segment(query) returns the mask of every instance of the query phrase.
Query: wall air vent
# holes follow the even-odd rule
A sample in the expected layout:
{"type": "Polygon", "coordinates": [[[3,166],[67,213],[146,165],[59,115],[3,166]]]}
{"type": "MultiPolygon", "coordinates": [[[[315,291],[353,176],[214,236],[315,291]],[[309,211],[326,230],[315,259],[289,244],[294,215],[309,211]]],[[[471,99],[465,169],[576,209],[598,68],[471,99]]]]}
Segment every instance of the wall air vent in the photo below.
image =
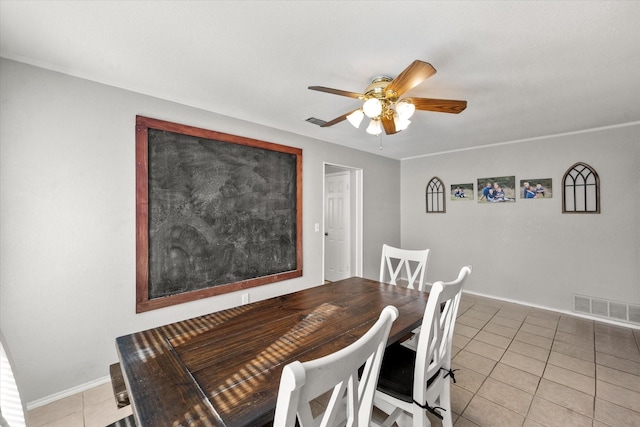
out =
{"type": "Polygon", "coordinates": [[[609,316],[612,318],[625,321],[627,320],[627,304],[623,303],[611,302],[609,304],[609,316]]]}
{"type": "Polygon", "coordinates": [[[574,311],[584,313],[586,313],[590,314],[591,312],[591,299],[587,297],[584,297],[576,295],[574,297],[574,311]]]}
{"type": "Polygon", "coordinates": [[[591,304],[592,308],[591,313],[592,311],[592,314],[604,317],[609,317],[608,303],[607,301],[593,298],[591,304]]]}
{"type": "Polygon", "coordinates": [[[573,308],[575,312],[589,314],[600,317],[608,318],[612,320],[636,324],[640,325],[640,305],[626,304],[628,303],[607,300],[593,297],[578,295],[573,295],[574,301],[573,308]]]}
{"type": "Polygon", "coordinates": [[[313,117],[309,117],[311,118],[306,119],[307,122],[321,126],[327,123],[326,121],[313,117]]]}

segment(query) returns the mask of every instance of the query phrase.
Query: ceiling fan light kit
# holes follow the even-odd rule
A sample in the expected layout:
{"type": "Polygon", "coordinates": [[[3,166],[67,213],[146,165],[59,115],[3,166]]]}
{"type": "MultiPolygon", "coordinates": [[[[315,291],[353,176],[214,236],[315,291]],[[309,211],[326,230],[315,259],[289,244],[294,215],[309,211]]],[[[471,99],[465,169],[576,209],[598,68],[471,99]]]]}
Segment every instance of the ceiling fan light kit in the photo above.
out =
{"type": "Polygon", "coordinates": [[[364,102],[363,107],[363,111],[366,116],[372,119],[379,117],[383,111],[383,106],[379,99],[375,98],[370,98],[364,102]]]}
{"type": "Polygon", "coordinates": [[[399,118],[403,120],[408,120],[413,115],[415,111],[415,107],[411,101],[402,99],[395,106],[396,112],[399,118]]]}
{"type": "Polygon", "coordinates": [[[394,79],[388,76],[380,76],[373,79],[366,89],[363,94],[318,86],[310,86],[309,89],[364,100],[362,107],[325,123],[322,127],[329,127],[346,119],[357,129],[366,115],[371,120],[365,132],[374,135],[379,135],[383,130],[387,134],[393,134],[407,129],[411,122],[410,119],[416,110],[441,112],[457,114],[464,110],[467,105],[467,101],[433,99],[425,98],[408,98],[400,99],[401,95],[436,73],[435,68],[430,64],[420,60],[416,60],[394,79]]]}
{"type": "Polygon", "coordinates": [[[360,109],[353,111],[352,113],[347,116],[347,120],[356,128],[360,128],[359,127],[364,117],[364,112],[360,109]]]}
{"type": "Polygon", "coordinates": [[[394,124],[397,132],[398,131],[406,130],[411,123],[411,121],[407,119],[403,119],[399,117],[394,117],[394,124]]]}
{"type": "Polygon", "coordinates": [[[382,133],[382,129],[381,124],[379,119],[372,119],[369,125],[366,130],[367,133],[371,134],[376,136],[382,133]]]}

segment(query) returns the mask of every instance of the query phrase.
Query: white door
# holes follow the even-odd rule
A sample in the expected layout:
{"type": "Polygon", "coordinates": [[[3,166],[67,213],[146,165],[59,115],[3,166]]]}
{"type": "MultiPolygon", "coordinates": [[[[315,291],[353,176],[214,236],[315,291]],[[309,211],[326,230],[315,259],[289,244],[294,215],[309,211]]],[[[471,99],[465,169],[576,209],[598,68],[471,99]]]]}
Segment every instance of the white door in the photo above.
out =
{"type": "Polygon", "coordinates": [[[325,213],[324,217],[325,247],[325,280],[332,281],[344,279],[352,276],[350,267],[351,251],[350,237],[351,233],[350,226],[351,222],[350,213],[351,208],[350,189],[350,173],[347,171],[325,175],[325,213]]]}

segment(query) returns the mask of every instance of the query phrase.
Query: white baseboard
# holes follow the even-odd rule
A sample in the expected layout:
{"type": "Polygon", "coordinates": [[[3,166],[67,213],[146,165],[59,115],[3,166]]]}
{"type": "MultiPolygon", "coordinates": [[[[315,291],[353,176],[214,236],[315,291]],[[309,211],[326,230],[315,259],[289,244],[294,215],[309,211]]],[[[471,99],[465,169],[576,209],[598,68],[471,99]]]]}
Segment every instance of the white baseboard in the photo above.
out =
{"type": "Polygon", "coordinates": [[[463,290],[463,293],[479,296],[502,301],[531,307],[564,314],[586,319],[600,322],[631,329],[640,329],[640,326],[631,323],[621,322],[601,317],[589,315],[577,312],[565,310],[560,310],[544,306],[533,304],[526,302],[484,294],[476,292],[463,290]]]}
{"type": "Polygon", "coordinates": [[[28,403],[26,405],[27,410],[31,410],[41,406],[43,406],[61,399],[71,396],[75,394],[80,393],[97,386],[102,385],[111,381],[110,376],[106,376],[80,385],[79,385],[45,397],[28,403]]]}

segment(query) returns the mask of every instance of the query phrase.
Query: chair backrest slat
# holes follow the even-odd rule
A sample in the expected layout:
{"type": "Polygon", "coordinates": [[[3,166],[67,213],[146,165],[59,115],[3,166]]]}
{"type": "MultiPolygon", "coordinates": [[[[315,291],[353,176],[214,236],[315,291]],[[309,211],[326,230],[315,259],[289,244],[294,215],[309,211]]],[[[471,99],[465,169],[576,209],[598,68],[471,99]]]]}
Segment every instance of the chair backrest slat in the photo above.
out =
{"type": "Polygon", "coordinates": [[[402,278],[400,275],[404,270],[409,288],[424,291],[424,279],[428,265],[430,249],[418,250],[412,250],[397,248],[384,244],[382,250],[379,281],[396,285],[398,280],[402,278]]]}

